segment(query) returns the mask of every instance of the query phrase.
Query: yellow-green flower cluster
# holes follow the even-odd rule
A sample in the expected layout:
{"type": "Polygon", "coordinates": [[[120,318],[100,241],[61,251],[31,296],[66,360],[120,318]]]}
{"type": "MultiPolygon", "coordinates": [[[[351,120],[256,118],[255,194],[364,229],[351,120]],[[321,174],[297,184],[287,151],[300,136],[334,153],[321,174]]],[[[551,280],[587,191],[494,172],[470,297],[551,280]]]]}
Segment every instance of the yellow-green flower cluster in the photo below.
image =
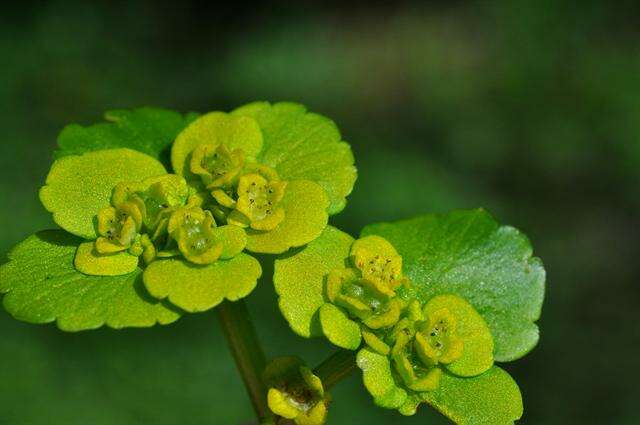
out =
{"type": "Polygon", "coordinates": [[[459,359],[463,355],[464,345],[462,339],[457,336],[456,331],[457,318],[447,309],[443,308],[433,312],[423,311],[417,301],[412,301],[405,317],[397,323],[389,334],[384,337],[389,344],[382,351],[390,355],[394,368],[408,389],[419,392],[430,391],[438,387],[442,371],[439,366],[451,363],[459,359]]]}
{"type": "Polygon", "coordinates": [[[285,218],[285,212],[280,203],[283,197],[287,185],[287,181],[281,181],[275,169],[262,165],[252,164],[247,166],[238,177],[222,186],[210,185],[206,187],[211,190],[211,195],[217,204],[212,207],[218,217],[229,224],[261,231],[270,231],[279,225],[285,218]]]}
{"type": "MultiPolygon", "coordinates": [[[[139,182],[121,182],[114,188],[110,205],[97,213],[97,239],[94,244],[96,255],[107,255],[124,252],[140,257],[148,264],[158,258],[181,256],[190,263],[204,265],[215,263],[224,252],[224,232],[219,231],[218,225],[230,225],[260,233],[271,231],[284,221],[286,215],[282,203],[287,185],[272,168],[255,161],[256,147],[262,145],[262,135],[254,120],[244,117],[234,117],[221,113],[210,113],[178,135],[172,150],[172,159],[178,174],[169,174],[139,182]]],[[[244,243],[242,247],[234,247],[234,252],[244,249],[244,243]]],[[[237,245],[238,240],[228,242],[237,245]]]]}
{"type": "Polygon", "coordinates": [[[173,157],[176,166],[194,187],[202,187],[202,192],[210,194],[210,208],[216,219],[222,222],[257,231],[269,231],[275,229],[285,218],[285,211],[281,204],[288,183],[281,179],[276,170],[258,162],[255,158],[255,148],[262,145],[262,136],[254,121],[246,117],[234,117],[226,114],[212,113],[204,116],[190,127],[176,141],[173,157]]]}
{"type": "Polygon", "coordinates": [[[158,258],[166,258],[181,255],[189,262],[200,265],[211,264],[219,258],[223,250],[223,239],[218,231],[216,222],[211,212],[202,208],[203,201],[201,197],[188,187],[184,178],[171,174],[149,179],[142,182],[126,182],[118,184],[114,189],[110,207],[100,210],[97,215],[97,227],[99,236],[95,242],[95,249],[98,254],[106,255],[124,251],[136,256],[141,256],[147,264],[158,258]]]}
{"type": "Polygon", "coordinates": [[[397,375],[406,388],[417,392],[430,391],[438,387],[442,371],[440,367],[456,361],[463,355],[464,341],[458,337],[456,329],[458,319],[454,313],[445,307],[428,310],[417,301],[400,297],[396,290],[402,286],[409,290],[412,283],[402,274],[402,258],[386,240],[377,236],[369,236],[355,241],[351,248],[348,267],[336,269],[330,272],[326,279],[325,294],[330,302],[346,311],[351,319],[360,323],[362,339],[371,349],[389,358],[397,375]]]}

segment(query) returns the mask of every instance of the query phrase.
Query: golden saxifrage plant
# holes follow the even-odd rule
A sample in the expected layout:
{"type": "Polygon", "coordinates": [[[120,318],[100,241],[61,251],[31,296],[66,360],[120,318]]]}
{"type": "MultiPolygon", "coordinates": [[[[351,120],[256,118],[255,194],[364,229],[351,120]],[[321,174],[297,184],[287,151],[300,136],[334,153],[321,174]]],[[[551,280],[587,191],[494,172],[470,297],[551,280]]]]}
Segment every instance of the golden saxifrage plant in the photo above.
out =
{"type": "Polygon", "coordinates": [[[538,342],[538,320],[544,295],[545,272],[525,236],[512,227],[500,226],[483,209],[424,215],[398,222],[365,226],[357,239],[328,224],[329,217],[342,211],[356,179],[353,154],[332,121],[297,104],[256,102],[231,111],[181,115],[172,111],[148,108],[107,112],[106,122],[86,127],[70,124],[59,136],[55,159],[39,197],[60,229],[40,231],[15,247],[0,270],[0,285],[5,309],[17,319],[33,323],[55,323],[63,331],[167,325],[184,315],[216,308],[227,340],[260,422],[317,425],[327,422],[331,397],[327,390],[357,367],[362,371],[363,383],[377,406],[412,416],[423,402],[460,424],[509,424],[522,417],[522,397],[514,380],[495,363],[514,361],[528,353],[538,342]],[[281,311],[294,333],[306,338],[324,337],[339,349],[313,370],[295,355],[266,362],[243,300],[254,289],[268,255],[275,255],[273,282],[281,311]]]}

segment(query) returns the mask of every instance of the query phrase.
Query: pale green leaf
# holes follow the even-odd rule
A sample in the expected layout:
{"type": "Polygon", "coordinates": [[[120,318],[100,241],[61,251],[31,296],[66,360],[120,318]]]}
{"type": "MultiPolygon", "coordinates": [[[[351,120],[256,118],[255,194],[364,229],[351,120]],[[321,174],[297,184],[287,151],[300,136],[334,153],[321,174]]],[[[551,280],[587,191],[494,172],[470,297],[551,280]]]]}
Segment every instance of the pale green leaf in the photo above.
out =
{"type": "Polygon", "coordinates": [[[494,366],[486,372],[478,376],[470,378],[461,378],[446,373],[442,375],[439,388],[431,392],[421,394],[424,400],[457,424],[464,425],[503,425],[512,424],[522,416],[523,408],[521,393],[515,381],[501,368],[494,366]]]}
{"type": "Polygon", "coordinates": [[[148,155],[129,149],[111,149],[91,152],[76,156],[66,156],[55,161],[40,192],[40,199],[46,209],[53,214],[54,221],[61,227],[71,233],[87,239],[96,239],[94,219],[100,209],[109,206],[113,188],[117,183],[125,181],[141,181],[149,177],[165,174],[166,171],[161,163],[148,155]]]}
{"type": "Polygon", "coordinates": [[[284,254],[275,261],[273,282],[279,298],[279,304],[280,310],[294,332],[304,337],[321,336],[322,332],[317,315],[319,309],[326,301],[324,294],[325,275],[334,269],[345,266],[353,240],[351,236],[331,226],[327,226],[319,237],[300,250],[284,254]]]}
{"type": "Polygon", "coordinates": [[[535,322],[540,315],[544,293],[545,272],[540,259],[532,257],[532,248],[527,238],[515,228],[500,225],[484,210],[479,209],[440,214],[426,215],[403,221],[370,225],[363,230],[362,235],[379,235],[391,242],[403,258],[404,272],[412,280],[417,297],[424,302],[439,294],[455,294],[469,301],[487,322],[493,336],[495,348],[494,356],[497,361],[510,361],[523,356],[537,344],[539,336],[535,322]]]}
{"type": "Polygon", "coordinates": [[[88,276],[75,270],[73,263],[76,250],[82,240],[61,230],[50,230],[37,233],[16,246],[9,254],[9,262],[0,267],[0,292],[5,294],[3,301],[5,309],[17,319],[33,323],[47,323],[55,321],[61,330],[74,331],[97,328],[105,325],[113,328],[136,327],[149,327],[157,323],[168,324],[180,318],[179,310],[167,303],[160,302],[147,295],[142,282],[142,271],[138,269],[130,274],[119,276],[88,276]]]}
{"type": "Polygon", "coordinates": [[[160,299],[167,299],[173,304],[189,312],[199,312],[208,310],[219,304],[225,299],[235,301],[248,295],[255,288],[257,281],[262,272],[259,262],[251,256],[244,254],[240,254],[229,260],[220,260],[205,266],[199,266],[178,258],[154,261],[145,269],[143,277],[145,286],[151,295],[160,299]]]}
{"type": "Polygon", "coordinates": [[[80,272],[88,275],[101,276],[117,276],[131,273],[137,269],[139,261],[138,257],[132,255],[125,251],[109,254],[101,254],[95,251],[95,246],[94,242],[84,242],[79,245],[74,258],[74,267],[80,272]]]}
{"type": "Polygon", "coordinates": [[[425,312],[434,312],[444,307],[451,312],[456,319],[456,336],[462,340],[464,345],[462,357],[444,367],[456,375],[465,377],[478,375],[489,369],[493,364],[493,340],[488,326],[479,314],[468,302],[461,298],[453,295],[440,295],[431,299],[424,307],[425,312]]]}
{"type": "Polygon", "coordinates": [[[375,352],[368,348],[363,348],[358,352],[357,359],[357,364],[363,373],[363,381],[365,386],[374,399],[375,404],[381,407],[389,409],[396,409],[400,408],[406,403],[408,395],[404,389],[398,386],[393,375],[390,362],[388,357],[375,352]]]}
{"type": "Polygon", "coordinates": [[[78,155],[92,151],[119,148],[130,148],[147,154],[159,160],[168,165],[168,149],[175,138],[185,126],[198,115],[189,113],[185,116],[173,111],[156,108],[143,107],[131,110],[113,110],[105,113],[105,118],[108,122],[100,123],[85,127],[77,124],[72,124],[65,127],[58,137],[58,144],[59,148],[55,153],[55,158],[59,158],[69,155],[78,155]]]}
{"type": "Polygon", "coordinates": [[[304,106],[287,102],[277,103],[272,105],[266,102],[256,102],[236,109],[231,114],[254,117],[259,124],[264,138],[264,146],[258,158],[261,162],[276,169],[284,180],[311,180],[321,185],[327,193],[330,201],[329,214],[333,215],[341,211],[346,205],[346,196],[351,192],[357,176],[353,155],[348,144],[342,141],[340,133],[333,121],[318,114],[307,112],[304,106]]]}
{"type": "Polygon", "coordinates": [[[232,225],[224,225],[214,229],[214,231],[218,236],[223,245],[223,249],[220,258],[224,260],[232,258],[242,252],[246,245],[247,241],[246,232],[240,227],[232,225]]]}
{"type": "Polygon", "coordinates": [[[350,319],[346,313],[335,305],[326,303],[320,307],[319,314],[320,323],[323,333],[327,338],[331,342],[335,345],[342,348],[353,350],[357,349],[360,345],[362,339],[359,325],[354,321],[350,319]]]}
{"type": "Polygon", "coordinates": [[[195,178],[191,173],[189,167],[189,158],[194,149],[202,144],[224,145],[231,150],[240,148],[248,157],[256,157],[262,148],[263,140],[260,128],[255,120],[249,117],[241,116],[235,116],[222,112],[210,112],[200,117],[194,121],[178,135],[171,149],[171,163],[175,172],[190,180],[195,178]]]}
{"type": "Polygon", "coordinates": [[[248,239],[246,249],[253,252],[275,254],[282,253],[293,247],[298,247],[306,244],[318,237],[327,224],[328,218],[327,210],[328,200],[325,191],[317,184],[311,181],[304,180],[288,181],[281,204],[285,212],[285,218],[275,229],[268,231],[262,231],[247,229],[248,239]]]}

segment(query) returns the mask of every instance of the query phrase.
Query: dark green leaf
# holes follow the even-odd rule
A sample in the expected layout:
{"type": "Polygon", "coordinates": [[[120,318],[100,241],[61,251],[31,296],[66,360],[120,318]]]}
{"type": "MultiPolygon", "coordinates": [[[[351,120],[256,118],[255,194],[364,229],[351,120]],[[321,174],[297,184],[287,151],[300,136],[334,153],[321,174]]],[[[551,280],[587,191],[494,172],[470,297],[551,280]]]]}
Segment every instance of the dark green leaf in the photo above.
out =
{"type": "Polygon", "coordinates": [[[77,155],[91,151],[116,148],[128,148],[140,151],[160,160],[168,169],[169,163],[168,148],[182,129],[197,117],[197,114],[191,113],[184,116],[174,111],[156,108],[145,107],[131,110],[113,110],[105,113],[105,118],[108,122],[85,126],[74,124],[68,125],[63,129],[58,138],[59,149],[55,152],[55,158],[71,155],[77,155]]]}
{"type": "Polygon", "coordinates": [[[49,230],[37,233],[16,246],[9,254],[9,262],[0,267],[0,293],[5,293],[3,301],[5,309],[17,319],[33,323],[47,323],[55,321],[60,329],[70,331],[94,329],[105,325],[114,328],[153,326],[157,323],[166,324],[173,322],[181,316],[179,310],[167,303],[160,302],[147,295],[142,282],[142,273],[140,269],[130,274],[118,276],[87,276],[75,270],[73,262],[77,246],[81,243],[80,239],[60,230],[49,230]]]}

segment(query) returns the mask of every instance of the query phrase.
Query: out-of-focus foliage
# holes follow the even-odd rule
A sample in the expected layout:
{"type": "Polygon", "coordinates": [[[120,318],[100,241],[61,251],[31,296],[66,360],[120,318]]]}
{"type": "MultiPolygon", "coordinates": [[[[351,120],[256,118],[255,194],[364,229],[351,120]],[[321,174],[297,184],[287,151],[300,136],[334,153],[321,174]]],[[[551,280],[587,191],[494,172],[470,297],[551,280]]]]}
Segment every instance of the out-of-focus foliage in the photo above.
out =
{"type": "MultiPolygon", "coordinates": [[[[293,100],[334,119],[353,148],[360,174],[346,209],[331,222],[354,235],[369,222],[398,220],[426,212],[483,206],[530,237],[549,274],[540,343],[524,362],[506,367],[522,388],[525,404],[524,423],[637,424],[639,338],[636,327],[640,269],[632,251],[640,238],[638,220],[640,164],[640,37],[636,23],[640,8],[635,2],[500,0],[489,2],[421,2],[382,6],[343,2],[320,6],[229,5],[210,9],[202,3],[129,2],[126,13],[107,2],[21,2],[6,7],[0,17],[0,50],[2,54],[0,174],[0,256],[34,230],[54,226],[35,195],[49,168],[56,135],[67,122],[99,122],[103,110],[155,105],[183,111],[227,109],[254,99],[293,100]]],[[[141,423],[241,423],[251,420],[252,411],[212,314],[192,315],[170,326],[154,329],[64,334],[52,327],[36,327],[14,321],[0,312],[0,391],[3,423],[128,424],[141,423]]],[[[331,351],[326,343],[297,338],[279,315],[273,289],[263,280],[248,300],[269,356],[297,354],[313,366],[331,351]]],[[[332,390],[331,420],[341,424],[356,416],[364,422],[392,423],[398,414],[374,409],[356,374],[332,390]]],[[[439,423],[437,416],[424,409],[402,423],[439,423]]]]}

